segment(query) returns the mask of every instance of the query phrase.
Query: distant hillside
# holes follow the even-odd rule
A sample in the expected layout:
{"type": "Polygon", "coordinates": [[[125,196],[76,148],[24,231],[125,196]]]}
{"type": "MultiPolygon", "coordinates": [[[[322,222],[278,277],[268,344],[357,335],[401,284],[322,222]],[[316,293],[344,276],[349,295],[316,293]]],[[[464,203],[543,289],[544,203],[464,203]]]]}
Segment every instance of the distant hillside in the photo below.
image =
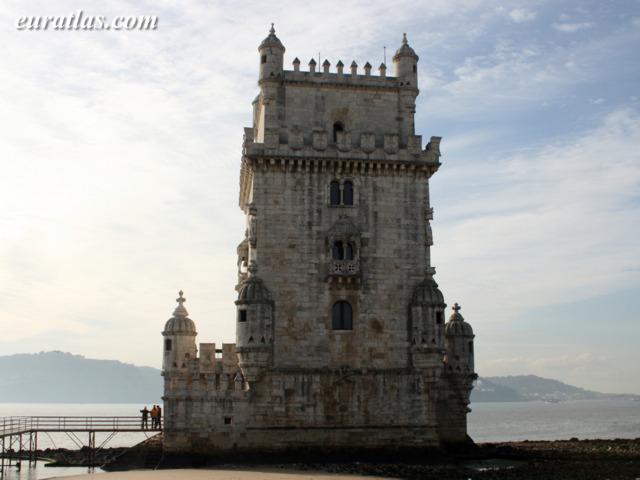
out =
{"type": "Polygon", "coordinates": [[[474,388],[471,394],[471,403],[484,402],[508,402],[523,401],[522,397],[512,388],[496,384],[486,378],[480,377],[474,383],[474,388]]]}
{"type": "Polygon", "coordinates": [[[5,403],[141,403],[152,404],[160,401],[163,389],[163,381],[159,370],[149,367],[139,367],[110,360],[95,360],[57,351],[34,354],[19,354],[7,356],[0,356],[0,402],[5,403]]]}
{"type": "Polygon", "coordinates": [[[556,380],[543,378],[532,375],[519,375],[517,376],[495,377],[481,377],[476,380],[471,396],[471,402],[544,400],[550,401],[585,400],[608,399],[625,399],[638,398],[638,395],[622,394],[606,394],[572,386],[556,380]]]}

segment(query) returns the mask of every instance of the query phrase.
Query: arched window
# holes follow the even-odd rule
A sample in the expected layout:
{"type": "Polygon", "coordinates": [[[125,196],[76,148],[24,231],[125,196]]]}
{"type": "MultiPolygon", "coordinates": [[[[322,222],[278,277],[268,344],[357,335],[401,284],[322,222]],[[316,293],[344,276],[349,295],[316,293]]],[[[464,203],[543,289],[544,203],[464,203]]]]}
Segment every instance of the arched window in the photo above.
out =
{"type": "Polygon", "coordinates": [[[341,201],[340,202],[341,198],[340,186],[339,182],[335,180],[331,182],[330,187],[330,205],[340,205],[341,201]]]}
{"type": "Polygon", "coordinates": [[[352,261],[354,258],[353,248],[351,244],[347,244],[346,246],[344,258],[345,260],[352,261]]]}
{"type": "Polygon", "coordinates": [[[352,330],[352,309],[348,302],[343,301],[339,301],[334,304],[332,311],[332,325],[334,330],[352,330]]]}
{"type": "Polygon", "coordinates": [[[340,240],[333,245],[332,250],[332,259],[335,260],[344,260],[344,249],[343,244],[340,240]]]}
{"type": "Polygon", "coordinates": [[[344,182],[343,191],[343,204],[346,205],[353,205],[353,185],[351,181],[346,181],[344,182]]]}
{"type": "Polygon", "coordinates": [[[342,132],[344,129],[344,128],[341,122],[335,122],[333,126],[333,141],[336,142],[337,142],[337,137],[338,132],[342,132]]]}

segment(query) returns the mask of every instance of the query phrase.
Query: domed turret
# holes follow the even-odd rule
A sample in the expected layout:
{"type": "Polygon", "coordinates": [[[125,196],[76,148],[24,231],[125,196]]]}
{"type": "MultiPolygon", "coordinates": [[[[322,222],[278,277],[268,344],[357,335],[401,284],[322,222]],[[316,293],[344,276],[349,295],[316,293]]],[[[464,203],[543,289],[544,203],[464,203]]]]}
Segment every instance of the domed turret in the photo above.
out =
{"type": "Polygon", "coordinates": [[[402,86],[409,86],[414,88],[417,90],[418,86],[417,77],[417,64],[419,57],[409,45],[405,34],[403,34],[402,46],[398,49],[393,57],[393,59],[395,70],[394,74],[400,81],[402,86]]]}
{"type": "Polygon", "coordinates": [[[435,368],[442,364],[445,343],[444,338],[444,311],[446,307],[443,295],[433,277],[429,276],[414,289],[410,305],[411,337],[411,346],[412,360],[415,367],[422,368],[435,368]]]}
{"type": "Polygon", "coordinates": [[[236,337],[236,352],[238,356],[240,368],[248,382],[253,382],[259,379],[262,371],[270,365],[273,347],[273,302],[270,294],[262,280],[254,275],[250,269],[249,277],[242,285],[236,302],[237,310],[236,337]]]}
{"type": "Polygon", "coordinates": [[[188,317],[189,313],[184,306],[185,299],[182,291],[179,291],[178,305],[173,313],[173,317],[166,322],[163,333],[164,340],[163,371],[188,368],[189,358],[196,358],[197,354],[197,350],[195,340],[197,334],[195,323],[188,317]]]}
{"type": "Polygon", "coordinates": [[[271,303],[270,295],[263,282],[260,278],[251,275],[243,284],[239,292],[238,299],[235,303],[238,305],[242,304],[245,305],[255,303],[271,303]]]}
{"type": "Polygon", "coordinates": [[[455,373],[474,374],[474,354],[473,341],[474,335],[471,326],[467,323],[459,312],[461,308],[456,302],[453,308],[454,312],[449,319],[445,327],[445,340],[447,352],[445,358],[445,362],[448,366],[448,370],[455,373]]]}
{"type": "Polygon", "coordinates": [[[260,55],[260,73],[259,78],[260,80],[272,78],[276,78],[281,79],[283,71],[283,64],[285,48],[281,42],[275,34],[275,31],[273,22],[268,35],[262,42],[258,48],[260,55]]]}
{"type": "Polygon", "coordinates": [[[443,295],[433,277],[429,277],[420,284],[414,290],[411,303],[412,305],[439,306],[446,307],[443,295]]]}

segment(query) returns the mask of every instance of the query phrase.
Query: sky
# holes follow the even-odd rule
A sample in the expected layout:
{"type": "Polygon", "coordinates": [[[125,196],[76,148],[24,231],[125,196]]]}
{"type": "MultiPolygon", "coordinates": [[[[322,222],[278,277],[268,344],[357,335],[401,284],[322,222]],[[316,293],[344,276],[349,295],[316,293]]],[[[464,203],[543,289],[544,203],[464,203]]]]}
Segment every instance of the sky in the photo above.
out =
{"type": "Polygon", "coordinates": [[[640,394],[640,2],[636,0],[457,0],[278,2],[167,0],[141,1],[6,0],[0,3],[0,327],[0,355],[55,350],[161,368],[163,325],[172,315],[181,288],[200,343],[235,342],[236,247],[244,237],[245,219],[237,204],[243,128],[252,125],[252,101],[258,93],[258,47],[272,24],[285,47],[285,70],[297,56],[304,71],[311,58],[377,66],[387,57],[388,70],[404,33],[419,57],[416,134],[441,137],[442,166],[431,180],[431,203],[434,208],[432,260],[447,304],[459,303],[476,336],[476,371],[482,376],[533,374],[604,392],[640,394]],[[22,16],[68,16],[79,11],[86,17],[157,16],[156,30],[18,29],[16,23],[22,16]]]}

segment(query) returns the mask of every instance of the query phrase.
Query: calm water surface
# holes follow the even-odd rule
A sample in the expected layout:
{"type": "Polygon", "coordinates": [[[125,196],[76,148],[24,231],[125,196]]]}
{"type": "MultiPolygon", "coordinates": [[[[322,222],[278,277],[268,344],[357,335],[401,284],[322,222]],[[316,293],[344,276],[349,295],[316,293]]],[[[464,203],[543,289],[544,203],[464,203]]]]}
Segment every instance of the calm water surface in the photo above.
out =
{"type": "Polygon", "coordinates": [[[477,403],[470,405],[472,411],[468,417],[468,433],[476,443],[487,442],[534,440],[557,440],[575,437],[579,439],[599,439],[636,438],[640,437],[640,401],[594,401],[575,401],[555,403],[537,402],[499,402],[477,403]]]}
{"type": "MultiPolygon", "coordinates": [[[[555,440],[576,437],[580,439],[640,438],[640,402],[626,401],[574,401],[557,403],[533,402],[506,402],[476,403],[471,405],[472,412],[468,415],[468,433],[477,443],[528,440],[555,440]]],[[[125,416],[138,415],[144,405],[130,404],[0,404],[0,417],[19,416],[125,416]]],[[[98,472],[102,470],[84,467],[45,467],[41,461],[34,467],[25,462],[20,472],[14,466],[6,470],[0,480],[40,480],[52,477],[98,472]]],[[[64,434],[38,435],[39,448],[78,448],[74,442],[64,434]]],[[[104,447],[133,446],[148,437],[143,433],[119,433],[107,443],[104,447]]],[[[96,435],[96,442],[99,446],[106,437],[96,435]]],[[[87,439],[80,437],[86,444],[87,439]]]]}

